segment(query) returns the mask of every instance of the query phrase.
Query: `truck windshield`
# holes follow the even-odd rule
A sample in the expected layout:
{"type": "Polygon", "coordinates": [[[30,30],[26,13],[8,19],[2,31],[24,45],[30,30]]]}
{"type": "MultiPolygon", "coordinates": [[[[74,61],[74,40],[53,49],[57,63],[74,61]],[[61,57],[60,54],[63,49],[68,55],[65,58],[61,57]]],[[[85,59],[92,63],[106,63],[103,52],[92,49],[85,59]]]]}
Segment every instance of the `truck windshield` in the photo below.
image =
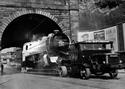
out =
{"type": "Polygon", "coordinates": [[[108,42],[80,42],[79,45],[80,43],[80,48],[83,50],[111,50],[112,48],[112,43],[108,42]]]}

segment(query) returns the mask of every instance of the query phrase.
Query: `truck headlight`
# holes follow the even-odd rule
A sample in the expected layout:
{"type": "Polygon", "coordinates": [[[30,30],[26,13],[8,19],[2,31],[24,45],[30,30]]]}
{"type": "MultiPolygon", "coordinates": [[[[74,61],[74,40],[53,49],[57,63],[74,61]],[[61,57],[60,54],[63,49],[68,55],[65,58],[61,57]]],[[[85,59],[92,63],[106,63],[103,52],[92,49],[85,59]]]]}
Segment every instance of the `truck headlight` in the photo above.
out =
{"type": "Polygon", "coordinates": [[[122,60],[120,60],[119,63],[122,63],[122,60]]]}
{"type": "Polygon", "coordinates": [[[104,64],[107,62],[103,61],[103,65],[104,64]]]}

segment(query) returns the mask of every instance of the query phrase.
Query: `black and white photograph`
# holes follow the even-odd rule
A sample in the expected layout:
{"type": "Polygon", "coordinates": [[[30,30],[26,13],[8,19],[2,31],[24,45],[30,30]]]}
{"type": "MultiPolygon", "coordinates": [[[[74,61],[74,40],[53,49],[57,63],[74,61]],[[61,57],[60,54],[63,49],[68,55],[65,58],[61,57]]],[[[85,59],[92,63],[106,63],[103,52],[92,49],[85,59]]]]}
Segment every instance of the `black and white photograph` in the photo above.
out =
{"type": "Polygon", "coordinates": [[[125,0],[0,0],[0,89],[125,89],[125,0]]]}

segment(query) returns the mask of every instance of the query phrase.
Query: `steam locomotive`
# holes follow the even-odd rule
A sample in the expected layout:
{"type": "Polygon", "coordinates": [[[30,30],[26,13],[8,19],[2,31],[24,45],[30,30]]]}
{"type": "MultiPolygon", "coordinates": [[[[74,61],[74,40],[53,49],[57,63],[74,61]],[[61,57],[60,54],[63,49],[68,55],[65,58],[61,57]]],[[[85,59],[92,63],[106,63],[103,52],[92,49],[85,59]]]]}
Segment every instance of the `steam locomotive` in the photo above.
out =
{"type": "Polygon", "coordinates": [[[53,70],[57,71],[60,76],[67,76],[71,70],[71,68],[70,68],[73,63],[75,63],[75,60],[77,60],[77,49],[71,45],[71,41],[68,36],[61,32],[55,32],[57,33],[52,33],[47,36],[42,37],[42,39],[36,41],[28,42],[24,44],[22,54],[23,58],[22,67],[22,71],[29,71],[30,69],[39,70],[53,70]]]}

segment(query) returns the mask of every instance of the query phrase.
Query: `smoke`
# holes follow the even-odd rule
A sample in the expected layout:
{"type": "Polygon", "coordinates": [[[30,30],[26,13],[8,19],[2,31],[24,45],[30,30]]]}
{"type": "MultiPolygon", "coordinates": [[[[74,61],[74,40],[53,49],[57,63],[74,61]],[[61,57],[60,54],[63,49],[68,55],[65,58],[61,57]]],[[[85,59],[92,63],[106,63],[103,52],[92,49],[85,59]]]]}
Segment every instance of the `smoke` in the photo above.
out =
{"type": "Polygon", "coordinates": [[[41,40],[43,36],[47,36],[43,33],[41,34],[33,34],[31,37],[30,41],[34,41],[41,40]]]}

